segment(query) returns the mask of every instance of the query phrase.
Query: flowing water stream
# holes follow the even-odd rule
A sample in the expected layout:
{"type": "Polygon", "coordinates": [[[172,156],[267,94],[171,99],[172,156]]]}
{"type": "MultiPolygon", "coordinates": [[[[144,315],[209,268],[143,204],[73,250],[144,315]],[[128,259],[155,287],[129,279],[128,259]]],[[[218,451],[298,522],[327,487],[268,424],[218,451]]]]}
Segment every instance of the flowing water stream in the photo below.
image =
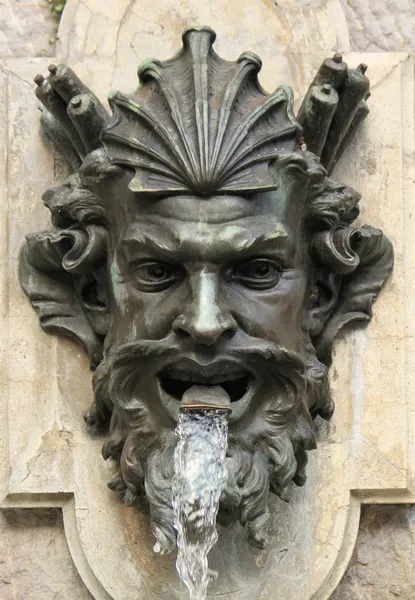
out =
{"type": "Polygon", "coordinates": [[[190,600],[205,600],[209,581],[216,575],[208,567],[208,553],[217,540],[216,521],[220,494],[226,482],[226,455],[228,424],[228,413],[221,411],[209,410],[207,411],[183,413],[179,415],[176,431],[179,438],[174,457],[175,473],[173,484],[173,505],[177,535],[178,555],[176,565],[180,576],[189,590],[190,600]]]}

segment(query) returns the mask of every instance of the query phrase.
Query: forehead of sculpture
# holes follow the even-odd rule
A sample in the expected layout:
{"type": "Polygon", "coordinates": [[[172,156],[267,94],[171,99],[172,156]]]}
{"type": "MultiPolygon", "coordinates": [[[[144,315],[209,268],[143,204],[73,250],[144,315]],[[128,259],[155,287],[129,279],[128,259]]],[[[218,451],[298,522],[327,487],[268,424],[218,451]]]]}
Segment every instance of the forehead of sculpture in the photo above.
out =
{"type": "Polygon", "coordinates": [[[109,223],[122,228],[124,223],[141,216],[152,214],[187,221],[223,222],[254,215],[277,216],[281,219],[299,223],[307,200],[308,176],[307,169],[301,164],[297,155],[291,155],[293,160],[287,160],[282,164],[274,163],[270,168],[274,173],[275,187],[268,190],[245,193],[216,192],[203,196],[190,191],[179,194],[164,193],[160,191],[156,194],[144,190],[137,192],[130,188],[134,173],[132,169],[122,169],[123,173],[115,178],[102,179],[95,191],[104,202],[109,223]]]}
{"type": "Polygon", "coordinates": [[[150,249],[158,254],[175,256],[179,260],[209,260],[213,262],[225,261],[237,255],[278,251],[288,258],[294,254],[302,230],[298,216],[298,203],[292,205],[277,201],[276,191],[253,198],[230,196],[213,196],[207,199],[189,195],[164,198],[149,202],[142,199],[136,202],[135,210],[117,229],[113,238],[117,247],[122,247],[128,255],[134,256],[150,249]]]}
{"type": "Polygon", "coordinates": [[[282,186],[278,189],[249,196],[227,195],[223,194],[204,197],[190,194],[170,196],[156,198],[141,194],[135,194],[128,189],[124,181],[114,186],[110,184],[100,190],[100,195],[105,200],[106,210],[110,223],[122,225],[124,221],[152,215],[189,222],[194,221],[202,221],[206,223],[222,223],[247,217],[253,216],[266,218],[272,215],[277,217],[281,220],[297,221],[303,211],[306,190],[305,186],[282,186]]]}
{"type": "Polygon", "coordinates": [[[257,217],[261,215],[284,215],[284,207],[276,200],[276,193],[272,192],[250,197],[244,197],[232,195],[214,195],[207,198],[191,195],[176,196],[163,198],[156,201],[150,201],[137,200],[135,212],[143,217],[157,215],[161,218],[173,219],[188,222],[195,222],[217,224],[225,223],[251,217],[257,217]]]}

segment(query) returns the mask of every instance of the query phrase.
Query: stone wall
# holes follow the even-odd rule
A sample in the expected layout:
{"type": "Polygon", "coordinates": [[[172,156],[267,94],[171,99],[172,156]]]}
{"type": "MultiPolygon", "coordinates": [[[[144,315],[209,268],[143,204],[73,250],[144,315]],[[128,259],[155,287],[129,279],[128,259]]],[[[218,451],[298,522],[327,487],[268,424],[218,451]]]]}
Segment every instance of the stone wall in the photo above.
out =
{"type": "MultiPolygon", "coordinates": [[[[341,0],[349,31],[351,50],[362,51],[401,51],[410,50],[415,47],[415,34],[414,21],[415,9],[413,0],[341,0]]],[[[0,0],[0,58],[31,56],[53,56],[55,52],[56,38],[59,20],[51,11],[51,3],[46,0],[0,0]]],[[[302,5],[318,10],[320,1],[305,2],[300,0],[297,8],[300,13],[302,5]]]]}
{"type": "Polygon", "coordinates": [[[56,39],[59,19],[51,13],[51,4],[46,0],[0,0],[0,58],[22,57],[29,56],[55,56],[56,39]]]}
{"type": "Polygon", "coordinates": [[[71,558],[63,529],[62,516],[61,511],[55,509],[47,510],[24,510],[0,511],[0,596],[2,600],[91,600],[92,597],[81,580],[71,558]]]}
{"type": "Polygon", "coordinates": [[[415,507],[406,505],[366,506],[362,508],[360,527],[357,543],[353,558],[343,578],[336,591],[332,596],[332,600],[393,600],[397,598],[401,600],[413,600],[415,596],[415,575],[414,570],[415,548],[415,507]]]}
{"type": "MultiPolygon", "coordinates": [[[[80,579],[70,557],[59,510],[41,511],[0,511],[0,599],[5,600],[86,600],[92,597],[80,579]]],[[[376,506],[363,506],[357,543],[352,562],[333,596],[333,600],[394,600],[413,600],[415,596],[415,507],[406,505],[376,506]]],[[[415,48],[415,9],[411,0],[341,0],[349,31],[351,50],[366,51],[406,51],[415,48]]],[[[0,0],[0,58],[54,55],[58,21],[51,13],[49,3],[44,0],[0,0]]],[[[319,10],[320,1],[304,2],[308,9],[319,10]]],[[[299,1],[297,6],[300,14],[303,2],[299,1]]]]}

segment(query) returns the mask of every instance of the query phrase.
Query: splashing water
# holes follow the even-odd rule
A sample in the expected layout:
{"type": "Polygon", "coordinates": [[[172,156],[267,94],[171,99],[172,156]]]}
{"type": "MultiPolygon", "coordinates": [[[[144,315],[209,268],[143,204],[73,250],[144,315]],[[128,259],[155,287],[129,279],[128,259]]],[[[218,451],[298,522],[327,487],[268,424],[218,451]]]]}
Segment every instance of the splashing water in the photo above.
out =
{"type": "Polygon", "coordinates": [[[224,412],[210,410],[206,412],[183,413],[179,415],[176,432],[179,437],[174,456],[175,476],[173,482],[173,504],[178,551],[176,566],[180,576],[189,590],[191,600],[205,600],[208,584],[216,574],[208,569],[207,555],[217,540],[216,521],[220,494],[226,483],[226,456],[228,421],[228,415],[224,412]]]}

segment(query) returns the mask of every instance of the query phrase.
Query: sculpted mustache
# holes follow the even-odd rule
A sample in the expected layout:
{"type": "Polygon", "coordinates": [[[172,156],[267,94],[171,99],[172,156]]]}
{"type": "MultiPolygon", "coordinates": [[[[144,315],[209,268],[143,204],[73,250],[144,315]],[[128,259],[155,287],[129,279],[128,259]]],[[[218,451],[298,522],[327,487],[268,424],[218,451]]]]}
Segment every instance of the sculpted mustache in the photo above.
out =
{"type": "MultiPolygon", "coordinates": [[[[306,368],[305,360],[296,352],[272,343],[246,335],[236,343],[229,343],[220,359],[238,358],[250,362],[258,362],[258,358],[265,364],[270,363],[274,366],[280,363],[290,367],[303,374],[306,368]]],[[[181,358],[184,350],[170,336],[161,340],[144,340],[129,342],[120,346],[108,356],[107,360],[111,362],[111,367],[116,369],[126,366],[134,366],[137,362],[144,363],[152,359],[181,358]]]]}
{"type": "MultiPolygon", "coordinates": [[[[106,360],[108,364],[110,395],[116,394],[118,405],[122,405],[127,411],[136,411],[145,409],[138,398],[131,398],[131,392],[137,379],[146,367],[146,362],[155,360],[165,362],[169,359],[173,360],[182,358],[184,352],[172,335],[161,340],[144,340],[129,342],[117,348],[106,360]]],[[[297,394],[302,394],[304,390],[304,376],[306,369],[306,363],[298,353],[267,341],[245,335],[238,340],[226,345],[226,351],[221,356],[221,360],[239,359],[254,369],[262,370],[268,376],[277,377],[281,383],[287,386],[294,387],[297,394]]]]}

